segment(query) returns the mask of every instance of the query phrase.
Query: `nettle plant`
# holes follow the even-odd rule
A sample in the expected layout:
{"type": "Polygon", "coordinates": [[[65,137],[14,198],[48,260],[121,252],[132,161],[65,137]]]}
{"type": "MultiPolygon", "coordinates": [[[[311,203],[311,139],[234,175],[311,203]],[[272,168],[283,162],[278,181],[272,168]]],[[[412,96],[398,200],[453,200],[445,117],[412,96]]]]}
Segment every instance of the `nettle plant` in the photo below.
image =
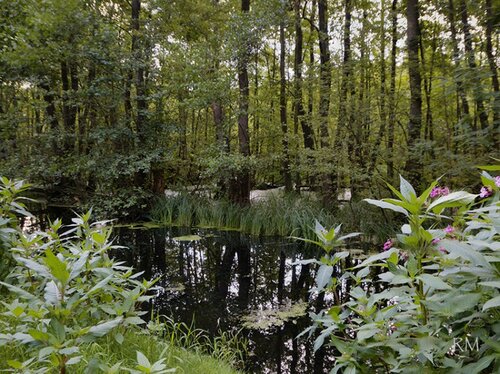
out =
{"type": "MultiPolygon", "coordinates": [[[[0,209],[2,222],[9,220],[8,238],[4,238],[3,251],[7,250],[14,264],[9,275],[0,282],[2,293],[8,292],[0,307],[0,348],[9,346],[10,350],[16,352],[14,357],[7,357],[7,363],[14,372],[33,373],[57,372],[67,373],[73,365],[86,366],[88,358],[81,354],[81,346],[94,342],[108,334],[113,336],[119,345],[123,342],[125,332],[145,323],[141,316],[144,312],[137,310],[138,305],[151,299],[151,291],[155,281],[139,280],[140,273],[134,273],[133,269],[111,259],[107,253],[114,247],[110,239],[111,229],[105,226],[106,221],[90,223],[90,213],[74,218],[70,226],[62,226],[61,221],[56,219],[46,231],[25,232],[17,224],[12,226],[12,221],[17,219],[12,213],[25,214],[24,206],[11,202],[16,200],[15,195],[25,189],[22,184],[2,179],[4,194],[0,209]],[[9,192],[10,198],[5,197],[9,192]]],[[[168,372],[162,361],[150,364],[141,352],[137,352],[137,366],[133,369],[122,368],[119,363],[109,368],[105,362],[100,365],[102,371],[127,370],[131,372],[158,373],[168,372]]]]}
{"type": "MultiPolygon", "coordinates": [[[[351,286],[347,301],[312,315],[315,322],[308,330],[310,334],[319,327],[321,331],[316,341],[315,350],[327,342],[336,348],[335,366],[330,373],[421,373],[490,373],[500,371],[500,247],[499,238],[500,226],[499,197],[500,177],[494,178],[484,170],[481,177],[484,185],[479,196],[463,191],[451,192],[445,187],[437,187],[438,180],[419,196],[414,188],[402,177],[399,190],[389,186],[396,197],[379,200],[365,199],[368,203],[403,214],[408,222],[402,226],[400,234],[385,243],[383,252],[370,256],[356,266],[347,270],[340,277],[326,280],[326,276],[331,274],[332,258],[345,257],[345,252],[330,254],[333,248],[328,248],[326,257],[322,258],[317,277],[317,291],[336,293],[345,282],[350,282],[351,286]]],[[[323,248],[326,236],[323,231],[320,236],[323,248]]],[[[500,167],[492,166],[488,170],[499,171],[500,167]]]]}

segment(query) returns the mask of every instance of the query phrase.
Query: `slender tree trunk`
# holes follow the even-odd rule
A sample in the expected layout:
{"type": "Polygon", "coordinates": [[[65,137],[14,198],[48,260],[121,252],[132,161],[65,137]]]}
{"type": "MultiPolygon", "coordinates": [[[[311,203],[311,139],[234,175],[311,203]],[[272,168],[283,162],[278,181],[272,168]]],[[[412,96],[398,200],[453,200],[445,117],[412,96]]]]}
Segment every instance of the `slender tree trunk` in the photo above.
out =
{"type": "MultiPolygon", "coordinates": [[[[313,22],[316,12],[316,0],[313,0],[311,7],[311,18],[310,31],[309,54],[309,63],[308,74],[309,78],[308,95],[308,104],[307,108],[308,120],[311,124],[313,120],[314,100],[314,87],[313,83],[314,81],[315,59],[313,37],[315,30],[313,22]]],[[[315,149],[314,134],[313,126],[309,126],[310,132],[309,136],[307,138],[304,134],[304,142],[306,142],[306,138],[310,139],[311,149],[315,149]]]]}
{"type": "MultiPolygon", "coordinates": [[[[303,46],[303,35],[301,23],[302,18],[300,13],[301,9],[301,0],[294,0],[293,6],[294,8],[295,45],[294,56],[294,121],[295,127],[300,122],[303,135],[304,144],[304,148],[309,151],[314,149],[313,131],[308,120],[305,117],[305,112],[303,104],[302,85],[303,46]]],[[[308,166],[312,166],[312,160],[310,155],[308,155],[307,160],[308,166]]],[[[312,185],[311,177],[308,174],[307,178],[308,184],[312,185]]]]}
{"type": "Polygon", "coordinates": [[[492,86],[494,96],[492,109],[493,111],[493,142],[497,150],[500,148],[500,136],[499,132],[500,126],[500,90],[498,74],[498,70],[493,52],[492,40],[492,36],[494,28],[494,21],[495,17],[493,10],[492,0],[485,0],[486,14],[486,53],[491,74],[492,86]]]}
{"type": "Polygon", "coordinates": [[[452,144],[453,151],[457,153],[459,146],[456,139],[459,135],[460,123],[464,120],[470,121],[470,113],[469,106],[462,80],[462,74],[459,73],[460,67],[460,55],[457,37],[457,31],[455,25],[455,12],[453,0],[448,0],[448,6],[447,13],[449,21],[453,54],[454,69],[455,69],[454,73],[456,77],[455,82],[457,93],[457,122],[454,126],[453,134],[454,138],[452,144]]]}
{"type": "MultiPolygon", "coordinates": [[[[420,26],[419,28],[420,52],[423,75],[426,108],[424,134],[424,139],[428,140],[432,142],[433,140],[433,120],[431,103],[433,74],[436,48],[437,49],[435,31],[433,33],[430,45],[431,45],[431,58],[428,66],[426,66],[425,53],[425,49],[422,42],[423,38],[420,26]],[[428,69],[428,73],[424,72],[428,69]]],[[[433,153],[433,149],[431,146],[430,152],[432,159],[434,155],[433,153]]]]}
{"type": "Polygon", "coordinates": [[[283,163],[282,168],[285,190],[288,193],[292,191],[292,183],[290,166],[289,147],[289,139],[287,119],[286,81],[285,66],[286,49],[285,46],[285,29],[283,18],[280,23],[279,31],[280,37],[280,120],[282,133],[283,159],[283,163]]]}
{"type": "Polygon", "coordinates": [[[380,40],[380,91],[380,123],[379,130],[374,143],[371,153],[370,161],[367,175],[371,178],[375,171],[375,167],[380,146],[382,140],[385,135],[387,118],[386,109],[386,71],[385,50],[386,46],[385,25],[385,0],[381,0],[380,40]]]}
{"type": "MultiPolygon", "coordinates": [[[[329,134],[328,128],[331,82],[331,66],[329,45],[328,22],[327,0],[318,0],[319,39],[320,57],[320,93],[319,114],[320,144],[321,148],[325,149],[330,147],[329,134]]],[[[329,203],[333,202],[335,197],[332,187],[331,173],[325,173],[322,177],[322,193],[324,202],[329,203]]]]}
{"type": "Polygon", "coordinates": [[[473,75],[473,89],[476,105],[477,115],[478,115],[482,131],[488,128],[488,116],[485,109],[482,97],[480,80],[476,77],[477,67],[475,60],[475,55],[472,44],[472,36],[470,32],[470,27],[468,17],[467,5],[465,0],[460,0],[459,6],[460,6],[461,19],[462,23],[462,30],[464,37],[464,46],[468,65],[473,75]]]}
{"type": "Polygon", "coordinates": [[[70,91],[70,82],[69,73],[70,75],[68,64],[65,60],[60,62],[60,66],[62,89],[62,107],[64,134],[63,142],[64,146],[65,152],[70,152],[72,145],[72,139],[74,135],[74,120],[70,101],[72,100],[72,95],[70,91]]]}
{"type": "Polygon", "coordinates": [[[43,98],[45,102],[45,106],[46,120],[50,127],[50,131],[53,137],[52,140],[52,149],[55,155],[59,153],[59,148],[57,143],[56,136],[59,130],[59,124],[56,111],[55,100],[55,96],[50,85],[48,81],[44,80],[40,83],[40,87],[43,91],[43,98]]]}
{"type": "Polygon", "coordinates": [[[391,18],[392,22],[391,33],[391,56],[390,79],[390,89],[388,105],[388,114],[389,118],[388,125],[387,159],[387,176],[390,183],[394,180],[394,135],[396,119],[396,102],[395,98],[396,94],[396,66],[397,44],[398,37],[397,36],[397,0],[392,0],[391,11],[391,18]]]}
{"type": "Polygon", "coordinates": [[[145,128],[145,123],[147,108],[145,85],[145,80],[142,48],[140,44],[141,43],[140,32],[140,22],[141,0],[132,0],[132,53],[136,66],[135,73],[136,101],[137,111],[135,119],[139,142],[142,145],[146,139],[145,128]]]}
{"type": "MultiPolygon", "coordinates": [[[[249,125],[248,127],[249,117],[248,113],[249,107],[249,84],[248,69],[249,51],[248,40],[242,40],[243,47],[238,56],[238,75],[239,97],[238,131],[239,147],[240,154],[246,157],[250,156],[250,146],[249,125]]],[[[232,200],[238,203],[245,204],[249,204],[250,184],[249,171],[245,169],[239,173],[236,179],[237,183],[232,189],[232,200]]],[[[241,11],[245,17],[250,9],[250,0],[241,0],[241,11]]]]}
{"type": "Polygon", "coordinates": [[[421,75],[419,57],[419,38],[418,31],[419,17],[418,0],[407,0],[407,9],[406,13],[407,19],[407,38],[408,66],[410,86],[410,103],[409,120],[407,130],[408,139],[407,143],[408,149],[408,157],[406,162],[405,171],[411,184],[417,186],[421,183],[422,169],[422,160],[417,148],[420,138],[422,118],[421,75]]]}

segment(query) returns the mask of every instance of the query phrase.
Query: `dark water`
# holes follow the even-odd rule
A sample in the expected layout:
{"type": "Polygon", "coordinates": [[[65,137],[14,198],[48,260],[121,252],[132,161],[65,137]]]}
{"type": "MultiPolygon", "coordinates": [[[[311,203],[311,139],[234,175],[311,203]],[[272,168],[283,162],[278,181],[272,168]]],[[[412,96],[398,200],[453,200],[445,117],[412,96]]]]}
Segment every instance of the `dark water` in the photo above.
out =
{"type": "MultiPolygon", "coordinates": [[[[143,273],[145,278],[161,277],[159,283],[164,289],[154,301],[153,309],[157,313],[171,316],[175,320],[190,323],[211,333],[240,329],[242,325],[241,316],[256,310],[277,309],[281,306],[300,301],[308,302],[308,311],[316,312],[333,302],[322,295],[312,294],[308,291],[313,286],[315,269],[310,266],[292,265],[298,259],[315,257],[319,254],[315,249],[305,249],[302,243],[280,238],[254,238],[235,232],[221,232],[206,230],[193,230],[178,228],[139,230],[121,229],[118,233],[118,243],[129,248],[116,255],[143,273]],[[195,242],[180,242],[172,238],[188,234],[198,234],[203,238],[195,242]]],[[[309,317],[304,316],[265,330],[245,329],[241,333],[249,339],[250,354],[246,362],[246,371],[253,373],[323,373],[332,368],[331,352],[319,351],[314,353],[312,347],[313,339],[294,339],[298,334],[311,324],[309,317]]]]}

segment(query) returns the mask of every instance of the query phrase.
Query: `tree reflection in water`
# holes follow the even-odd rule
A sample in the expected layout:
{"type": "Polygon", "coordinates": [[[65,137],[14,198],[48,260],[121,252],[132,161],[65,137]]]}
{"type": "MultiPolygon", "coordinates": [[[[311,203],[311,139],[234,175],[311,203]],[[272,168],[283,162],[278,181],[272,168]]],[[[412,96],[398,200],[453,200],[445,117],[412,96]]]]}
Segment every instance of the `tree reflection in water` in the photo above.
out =
{"type": "MultiPolygon", "coordinates": [[[[241,328],[241,316],[256,310],[277,309],[281,306],[300,301],[308,302],[309,311],[317,312],[334,301],[324,296],[308,293],[314,282],[314,268],[310,265],[291,265],[297,260],[319,256],[315,249],[305,249],[302,243],[280,238],[257,238],[243,235],[238,232],[221,232],[206,230],[191,231],[185,228],[170,228],[166,229],[135,230],[121,229],[118,233],[118,243],[129,248],[120,251],[115,255],[140,270],[148,278],[160,277],[159,285],[165,288],[153,302],[155,313],[171,316],[175,320],[191,323],[214,334],[218,332],[241,328]],[[178,241],[172,238],[194,233],[203,237],[198,241],[186,242],[178,241]]],[[[253,373],[323,373],[331,365],[324,362],[330,355],[322,349],[314,354],[312,347],[313,339],[294,339],[311,323],[307,315],[266,330],[243,330],[250,342],[251,355],[248,359],[247,370],[253,373]]],[[[338,267],[334,270],[338,275],[343,270],[338,267]]]]}

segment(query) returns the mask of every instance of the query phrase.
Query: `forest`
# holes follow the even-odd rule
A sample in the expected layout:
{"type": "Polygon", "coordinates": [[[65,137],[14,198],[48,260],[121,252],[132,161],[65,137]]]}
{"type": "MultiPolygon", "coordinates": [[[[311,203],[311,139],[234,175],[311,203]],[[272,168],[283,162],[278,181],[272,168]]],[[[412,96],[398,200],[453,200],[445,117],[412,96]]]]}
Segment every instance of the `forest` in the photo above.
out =
{"type": "Polygon", "coordinates": [[[264,185],[284,186],[289,193],[307,187],[320,193],[326,204],[332,204],[341,189],[350,188],[354,197],[365,197],[379,191],[380,181],[395,182],[401,173],[416,185],[423,185],[444,174],[451,185],[471,186],[468,171],[498,155],[498,132],[500,100],[497,63],[499,8],[495,1],[442,0],[254,1],[139,1],[16,0],[1,8],[0,101],[0,174],[28,179],[51,198],[63,200],[64,204],[103,207],[105,215],[121,216],[126,211],[135,218],[153,194],[161,195],[165,187],[200,186],[237,203],[248,203],[250,189],[264,185]]]}
{"type": "Polygon", "coordinates": [[[24,373],[284,373],[493,373],[500,369],[500,211],[500,87],[499,83],[500,1],[489,0],[0,0],[0,297],[0,370],[24,373]]]}

